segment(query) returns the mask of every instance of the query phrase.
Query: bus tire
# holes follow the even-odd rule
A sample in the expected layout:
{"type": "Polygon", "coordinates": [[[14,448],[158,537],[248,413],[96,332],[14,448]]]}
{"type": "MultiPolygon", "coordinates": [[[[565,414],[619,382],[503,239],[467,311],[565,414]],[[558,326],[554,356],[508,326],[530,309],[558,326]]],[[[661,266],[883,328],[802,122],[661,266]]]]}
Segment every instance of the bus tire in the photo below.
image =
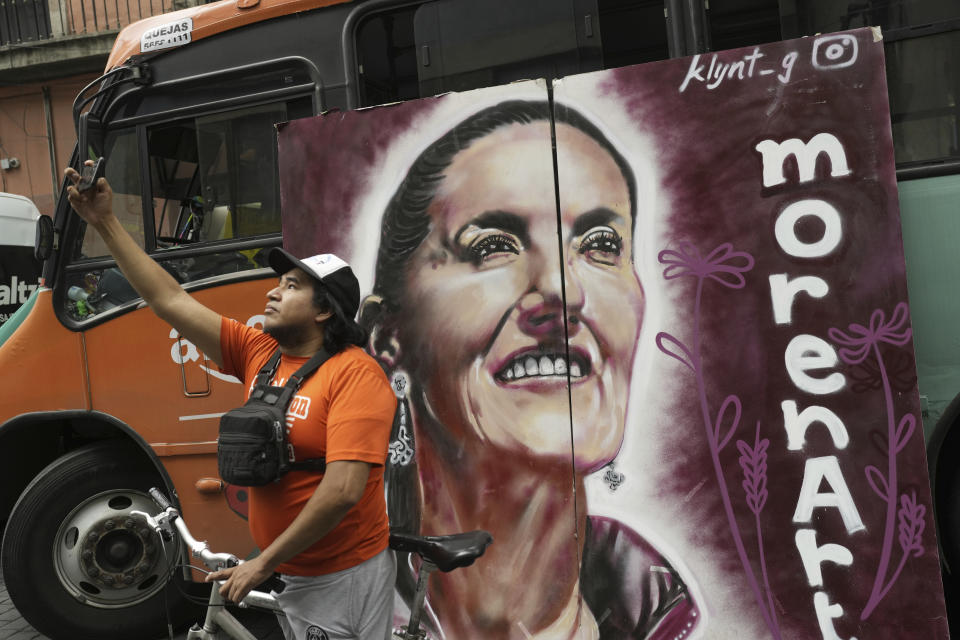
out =
{"type": "Polygon", "coordinates": [[[151,513],[159,510],[146,492],[152,486],[163,486],[160,477],[127,442],[109,441],[85,446],[60,457],[45,468],[25,489],[11,512],[2,542],[2,568],[8,594],[21,615],[40,632],[55,639],[68,638],[74,640],[150,638],[166,636],[166,609],[175,625],[181,623],[188,610],[178,589],[167,587],[169,575],[182,576],[182,572],[173,572],[180,551],[176,540],[164,543],[132,510],[151,513]]]}

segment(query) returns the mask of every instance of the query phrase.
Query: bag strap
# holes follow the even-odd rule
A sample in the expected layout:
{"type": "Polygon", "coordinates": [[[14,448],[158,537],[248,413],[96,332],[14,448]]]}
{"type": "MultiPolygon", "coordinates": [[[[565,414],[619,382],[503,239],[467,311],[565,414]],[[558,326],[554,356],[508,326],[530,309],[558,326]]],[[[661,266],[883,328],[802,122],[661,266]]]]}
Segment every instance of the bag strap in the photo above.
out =
{"type": "Polygon", "coordinates": [[[294,471],[311,471],[324,473],[326,469],[326,465],[325,458],[312,458],[301,461],[297,461],[289,463],[289,470],[294,471]]]}
{"type": "MultiPolygon", "coordinates": [[[[311,375],[325,363],[331,356],[322,348],[291,375],[273,404],[281,408],[282,412],[285,413],[293,395],[305,379],[311,375]]],[[[269,386],[269,382],[274,376],[280,360],[281,354],[279,348],[259,372],[257,376],[255,393],[260,391],[265,387],[269,386]]],[[[310,471],[324,473],[326,468],[325,458],[312,458],[301,461],[289,462],[290,471],[310,471]]]]}
{"type": "Polygon", "coordinates": [[[294,388],[298,388],[304,379],[310,376],[326,362],[330,357],[322,347],[316,353],[293,374],[287,382],[285,387],[290,386],[295,383],[294,388]]]}
{"type": "Polygon", "coordinates": [[[264,365],[257,375],[256,382],[251,398],[263,399],[273,405],[281,407],[285,411],[294,394],[298,390],[304,379],[310,376],[326,362],[330,357],[322,347],[318,352],[292,374],[283,387],[278,396],[272,392],[268,393],[269,382],[275,374],[280,361],[281,353],[279,348],[264,365]]]}
{"type": "Polygon", "coordinates": [[[322,348],[296,371],[290,377],[284,385],[279,397],[278,404],[285,411],[295,393],[301,385],[304,379],[310,376],[328,360],[329,356],[323,348],[322,348]]]}
{"type": "Polygon", "coordinates": [[[277,369],[282,354],[278,348],[268,361],[264,365],[258,373],[254,384],[262,386],[269,386],[269,382],[273,377],[277,369]]]}

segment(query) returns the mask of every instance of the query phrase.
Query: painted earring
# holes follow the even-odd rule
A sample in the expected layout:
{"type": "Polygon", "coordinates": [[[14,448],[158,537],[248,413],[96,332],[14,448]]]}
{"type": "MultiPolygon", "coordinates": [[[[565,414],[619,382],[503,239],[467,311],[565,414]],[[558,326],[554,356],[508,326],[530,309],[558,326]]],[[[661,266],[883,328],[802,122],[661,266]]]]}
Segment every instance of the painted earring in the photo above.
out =
{"type": "Polygon", "coordinates": [[[625,475],[623,473],[616,470],[614,462],[610,462],[607,466],[602,480],[607,484],[610,491],[613,492],[617,490],[623,483],[625,479],[625,475]]]}
{"type": "Polygon", "coordinates": [[[414,453],[413,442],[409,415],[410,415],[408,398],[410,381],[408,375],[403,370],[395,370],[391,377],[391,384],[398,401],[393,430],[395,437],[389,445],[389,461],[391,465],[406,466],[412,461],[414,453]]]}

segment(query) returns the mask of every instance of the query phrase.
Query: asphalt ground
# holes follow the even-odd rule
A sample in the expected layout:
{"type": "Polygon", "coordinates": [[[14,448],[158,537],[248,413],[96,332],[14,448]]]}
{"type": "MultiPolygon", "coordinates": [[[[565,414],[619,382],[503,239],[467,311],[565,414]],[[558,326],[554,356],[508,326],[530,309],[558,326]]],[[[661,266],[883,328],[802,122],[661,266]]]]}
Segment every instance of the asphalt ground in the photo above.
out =
{"type": "Polygon", "coordinates": [[[39,633],[23,619],[15,608],[7,592],[3,578],[0,571],[0,640],[49,640],[48,637],[39,633]]]}
{"type": "MultiPolygon", "coordinates": [[[[22,618],[8,595],[1,571],[0,573],[0,640],[53,640],[34,629],[27,621],[22,618]]],[[[272,619],[272,614],[244,612],[235,613],[259,640],[282,640],[282,636],[277,625],[272,619]]],[[[183,630],[173,636],[174,640],[185,640],[187,631],[183,630]]],[[[169,640],[169,636],[165,635],[154,640],[169,640]]]]}

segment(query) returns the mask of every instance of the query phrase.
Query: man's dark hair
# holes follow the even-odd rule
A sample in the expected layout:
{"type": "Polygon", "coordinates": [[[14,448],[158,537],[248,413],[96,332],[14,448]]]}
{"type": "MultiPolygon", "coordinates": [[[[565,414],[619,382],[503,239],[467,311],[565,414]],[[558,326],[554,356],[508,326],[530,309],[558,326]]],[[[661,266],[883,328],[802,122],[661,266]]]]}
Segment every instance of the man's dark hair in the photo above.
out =
{"type": "Polygon", "coordinates": [[[362,348],[366,345],[369,333],[352,319],[347,317],[338,303],[329,293],[323,285],[311,278],[310,281],[313,288],[313,304],[320,313],[331,312],[331,316],[323,325],[324,334],[323,338],[324,342],[323,346],[328,355],[332,356],[344,349],[349,345],[356,345],[362,348]]]}

